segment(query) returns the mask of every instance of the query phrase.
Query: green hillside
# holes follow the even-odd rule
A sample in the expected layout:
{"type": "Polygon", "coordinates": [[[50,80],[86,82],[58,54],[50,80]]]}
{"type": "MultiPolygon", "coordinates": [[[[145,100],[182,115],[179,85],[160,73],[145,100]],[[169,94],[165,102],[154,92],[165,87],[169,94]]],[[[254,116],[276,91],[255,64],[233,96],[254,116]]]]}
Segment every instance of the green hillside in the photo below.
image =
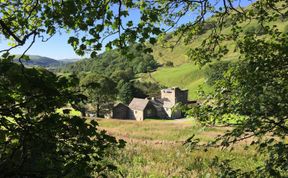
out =
{"type": "MultiPolygon", "coordinates": [[[[82,60],[80,59],[66,59],[58,60],[43,56],[35,55],[28,55],[30,59],[28,61],[22,60],[22,62],[24,65],[31,66],[38,66],[48,68],[53,68],[61,66],[65,64],[68,64],[76,62],[82,60]]],[[[16,58],[19,58],[20,56],[21,55],[16,55],[16,58]]],[[[18,60],[15,60],[15,62],[18,62],[18,60]]]]}
{"type": "Polygon", "coordinates": [[[210,86],[205,83],[204,73],[207,68],[208,67],[203,67],[205,68],[201,69],[197,66],[191,63],[187,63],[176,67],[162,67],[160,68],[156,71],[150,74],[143,74],[141,75],[141,79],[145,81],[156,82],[168,87],[178,86],[185,89],[189,89],[189,98],[192,99],[196,99],[197,97],[197,91],[202,84],[203,84],[202,88],[203,86],[204,91],[211,91],[212,89],[210,86]]]}
{"type": "MultiPolygon", "coordinates": [[[[30,60],[27,61],[23,60],[22,59],[22,63],[28,66],[34,66],[49,67],[53,67],[61,65],[61,62],[57,60],[47,57],[35,55],[29,55],[30,60]]],[[[18,56],[20,55],[15,55],[18,56]]]]}
{"type": "MultiPolygon", "coordinates": [[[[187,54],[189,48],[199,46],[202,40],[208,36],[209,30],[207,32],[200,36],[188,45],[185,45],[183,41],[172,50],[168,48],[161,47],[159,43],[153,46],[153,56],[160,64],[164,65],[156,71],[150,74],[143,74],[141,77],[142,80],[147,81],[153,81],[159,83],[168,87],[178,86],[189,90],[189,99],[197,99],[197,91],[201,85],[205,91],[211,91],[213,88],[205,83],[206,80],[204,74],[207,69],[207,66],[201,69],[197,66],[189,61],[187,54]],[[169,61],[173,62],[174,67],[166,67],[165,63],[169,61]]],[[[238,53],[234,51],[236,44],[232,41],[227,41],[223,42],[228,46],[229,53],[223,57],[223,60],[227,60],[232,61],[237,59],[238,53]]],[[[285,21],[279,20],[279,21],[268,25],[277,25],[278,28],[283,31],[288,32],[288,19],[283,20],[285,21]]],[[[258,25],[253,21],[248,24],[243,24],[243,31],[247,32],[252,29],[257,30],[258,25]]],[[[223,29],[223,33],[230,33],[231,27],[226,27],[228,28],[223,29]]],[[[175,37],[173,37],[168,40],[168,43],[175,41],[175,37]]]]}

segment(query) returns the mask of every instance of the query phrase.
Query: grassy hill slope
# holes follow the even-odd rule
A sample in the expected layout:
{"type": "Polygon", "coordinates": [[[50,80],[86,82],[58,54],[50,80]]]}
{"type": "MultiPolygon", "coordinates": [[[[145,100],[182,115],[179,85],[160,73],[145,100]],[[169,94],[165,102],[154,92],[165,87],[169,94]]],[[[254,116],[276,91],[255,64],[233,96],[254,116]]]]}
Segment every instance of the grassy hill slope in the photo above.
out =
{"type": "MultiPolygon", "coordinates": [[[[166,86],[172,87],[173,86],[178,86],[182,88],[189,89],[189,98],[194,99],[192,98],[197,98],[197,89],[198,91],[200,85],[204,83],[205,83],[204,75],[204,71],[205,69],[202,70],[197,66],[193,64],[189,63],[188,64],[184,64],[178,67],[170,68],[163,68],[156,72],[152,74],[152,77],[156,79],[157,81],[161,81],[160,83],[166,86]]],[[[205,84],[202,89],[210,90],[209,86],[205,84]]]]}
{"type": "MultiPolygon", "coordinates": [[[[168,87],[178,86],[189,90],[189,99],[197,99],[197,90],[201,85],[205,91],[210,91],[213,89],[205,83],[206,80],[204,74],[207,69],[207,66],[201,69],[197,66],[189,61],[187,54],[188,50],[192,47],[199,46],[202,40],[208,36],[209,31],[208,31],[186,46],[183,42],[178,45],[172,50],[168,48],[163,48],[160,44],[156,44],[153,48],[153,56],[160,64],[164,64],[169,61],[173,62],[174,67],[161,67],[156,71],[151,74],[144,74],[141,76],[143,81],[153,81],[159,83],[168,87]]],[[[228,47],[229,53],[223,57],[223,60],[228,60],[232,61],[237,59],[239,55],[238,53],[234,51],[236,45],[234,41],[226,41],[224,42],[228,47]]],[[[278,28],[283,31],[288,32],[288,19],[285,21],[278,21],[269,25],[277,25],[278,28]]],[[[244,32],[248,30],[252,27],[257,27],[257,23],[252,21],[248,24],[242,24],[244,32]]],[[[223,33],[229,33],[232,28],[228,27],[223,30],[223,33]]],[[[170,41],[175,41],[175,38],[171,38],[170,41]]]]}
{"type": "Polygon", "coordinates": [[[197,98],[197,89],[198,91],[200,85],[204,83],[203,88],[206,91],[210,91],[211,87],[206,84],[205,83],[204,72],[207,68],[208,67],[203,67],[205,68],[201,69],[197,66],[191,63],[187,63],[180,66],[174,67],[163,67],[154,72],[149,76],[149,74],[145,74],[141,76],[145,81],[150,80],[148,81],[156,82],[155,81],[165,86],[171,87],[176,86],[178,86],[182,88],[189,89],[189,99],[193,99],[197,98]]]}

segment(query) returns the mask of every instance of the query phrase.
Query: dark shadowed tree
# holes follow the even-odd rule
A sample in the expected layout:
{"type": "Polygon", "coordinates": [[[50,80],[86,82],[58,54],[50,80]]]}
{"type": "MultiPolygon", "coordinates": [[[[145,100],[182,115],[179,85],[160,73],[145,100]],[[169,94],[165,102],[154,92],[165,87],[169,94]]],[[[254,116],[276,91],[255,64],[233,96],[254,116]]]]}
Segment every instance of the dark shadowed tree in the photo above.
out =
{"type": "Polygon", "coordinates": [[[84,91],[88,98],[88,102],[92,104],[95,108],[97,117],[102,117],[106,114],[110,112],[112,108],[117,95],[116,84],[115,82],[107,77],[102,76],[98,74],[92,73],[91,73],[81,80],[81,86],[83,87],[84,91]]]}
{"type": "Polygon", "coordinates": [[[118,96],[119,100],[125,104],[129,104],[133,97],[133,85],[129,82],[120,81],[118,84],[117,89],[118,87],[118,96]]]}
{"type": "MultiPolygon", "coordinates": [[[[115,169],[108,161],[107,157],[123,145],[122,141],[118,143],[114,137],[109,136],[103,132],[97,130],[97,123],[93,121],[87,122],[83,119],[76,116],[72,117],[67,114],[60,114],[56,112],[56,109],[66,106],[68,103],[75,104],[87,98],[73,89],[78,82],[77,78],[71,78],[59,77],[52,73],[44,69],[37,69],[33,68],[27,69],[17,64],[9,62],[1,62],[0,65],[0,156],[0,167],[1,177],[85,177],[93,175],[98,176],[105,173],[105,171],[115,169]]],[[[70,113],[66,109],[64,113],[70,113]]]]}

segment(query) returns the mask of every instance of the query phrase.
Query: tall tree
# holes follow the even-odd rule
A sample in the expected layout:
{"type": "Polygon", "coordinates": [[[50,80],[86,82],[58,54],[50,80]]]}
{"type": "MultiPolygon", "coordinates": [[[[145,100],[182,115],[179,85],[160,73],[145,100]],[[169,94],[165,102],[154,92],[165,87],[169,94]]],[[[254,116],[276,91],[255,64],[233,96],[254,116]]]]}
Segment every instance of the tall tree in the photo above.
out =
{"type": "Polygon", "coordinates": [[[81,84],[84,89],[86,94],[87,94],[88,100],[91,104],[95,106],[96,112],[97,117],[102,117],[106,114],[109,113],[113,105],[116,98],[117,91],[115,82],[107,77],[102,76],[98,74],[92,73],[91,73],[81,80],[81,84]]]}
{"type": "Polygon", "coordinates": [[[120,81],[117,87],[118,89],[118,96],[120,101],[126,104],[130,104],[128,103],[132,100],[133,96],[133,86],[130,82],[126,82],[122,81],[121,83],[120,81]]]}

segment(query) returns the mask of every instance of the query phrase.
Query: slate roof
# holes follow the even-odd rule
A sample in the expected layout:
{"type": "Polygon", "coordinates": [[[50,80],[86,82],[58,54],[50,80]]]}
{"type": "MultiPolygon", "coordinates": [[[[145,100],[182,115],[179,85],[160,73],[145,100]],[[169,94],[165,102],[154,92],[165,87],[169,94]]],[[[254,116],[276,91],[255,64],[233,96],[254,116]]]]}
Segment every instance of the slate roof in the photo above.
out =
{"type": "Polygon", "coordinates": [[[128,106],[122,103],[118,102],[119,103],[115,103],[113,106],[113,107],[124,106],[128,107],[128,106]]]}
{"type": "Polygon", "coordinates": [[[143,111],[146,107],[149,102],[149,101],[148,99],[134,98],[133,99],[130,103],[129,106],[130,109],[134,110],[138,110],[143,111]]]}

